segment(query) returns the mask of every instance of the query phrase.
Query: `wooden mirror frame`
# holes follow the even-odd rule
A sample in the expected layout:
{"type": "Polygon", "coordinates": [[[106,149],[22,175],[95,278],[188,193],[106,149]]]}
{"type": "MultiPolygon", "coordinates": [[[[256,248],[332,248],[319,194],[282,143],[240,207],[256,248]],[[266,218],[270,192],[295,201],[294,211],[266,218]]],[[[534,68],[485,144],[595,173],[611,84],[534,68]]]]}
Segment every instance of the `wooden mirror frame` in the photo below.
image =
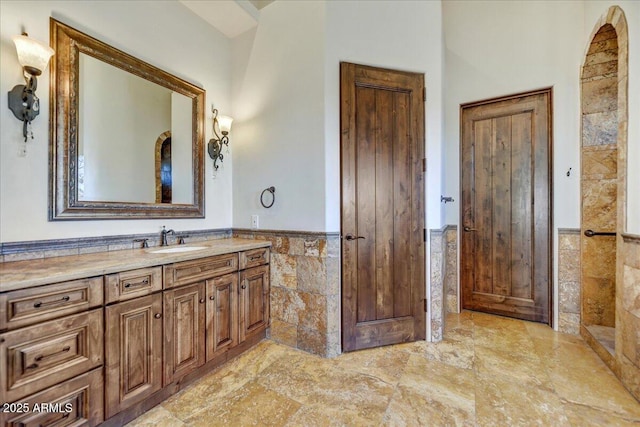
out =
{"type": "Polygon", "coordinates": [[[50,90],[49,211],[49,220],[106,219],[194,218],[204,218],[204,107],[205,93],[203,89],[68,26],[50,17],[50,40],[55,53],[50,65],[50,90]],[[77,176],[79,105],[79,63],[80,53],[85,53],[104,62],[188,97],[192,100],[193,204],[173,204],[101,201],[78,201],[77,176]]]}

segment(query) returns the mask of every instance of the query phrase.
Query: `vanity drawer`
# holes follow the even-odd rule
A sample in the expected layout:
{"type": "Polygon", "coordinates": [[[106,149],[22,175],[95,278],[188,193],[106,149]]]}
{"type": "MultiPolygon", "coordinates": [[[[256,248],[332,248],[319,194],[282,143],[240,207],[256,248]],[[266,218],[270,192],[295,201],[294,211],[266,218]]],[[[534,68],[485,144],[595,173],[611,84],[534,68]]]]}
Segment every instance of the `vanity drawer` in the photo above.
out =
{"type": "Polygon", "coordinates": [[[249,250],[240,253],[239,264],[241,270],[261,265],[269,264],[269,248],[259,248],[257,249],[249,250]]]}
{"type": "Polygon", "coordinates": [[[46,322],[42,324],[0,334],[0,402],[11,402],[86,372],[102,364],[104,331],[103,324],[103,308],[46,322]]]}
{"type": "Polygon", "coordinates": [[[13,329],[84,311],[94,307],[103,306],[103,276],[95,277],[16,291],[0,294],[0,331],[13,329]]]}
{"type": "Polygon", "coordinates": [[[0,426],[7,427],[20,427],[53,426],[57,427],[72,426],[95,426],[103,422],[103,377],[101,368],[79,376],[33,395],[26,399],[8,405],[9,412],[0,411],[0,426]],[[48,407],[42,407],[43,402],[48,407]]]}
{"type": "Polygon", "coordinates": [[[116,273],[105,276],[105,303],[110,303],[118,301],[122,301],[150,294],[156,291],[162,290],[162,266],[146,268],[116,273]]]}
{"type": "Polygon", "coordinates": [[[164,266],[164,285],[165,289],[183,285],[210,278],[234,272],[238,270],[238,253],[231,253],[189,261],[181,262],[164,266]]]}

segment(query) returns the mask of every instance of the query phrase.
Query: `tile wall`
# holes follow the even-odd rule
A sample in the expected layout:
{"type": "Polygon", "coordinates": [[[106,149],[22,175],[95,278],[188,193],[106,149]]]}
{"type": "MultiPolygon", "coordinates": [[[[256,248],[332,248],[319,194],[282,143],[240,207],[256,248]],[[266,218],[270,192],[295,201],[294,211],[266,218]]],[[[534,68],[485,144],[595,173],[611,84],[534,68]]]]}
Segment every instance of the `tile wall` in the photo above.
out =
{"type": "Polygon", "coordinates": [[[334,357],[341,353],[340,332],[340,245],[339,234],[315,233],[302,233],[281,231],[234,230],[234,237],[268,240],[272,242],[271,261],[271,319],[270,338],[277,342],[325,357],[334,357]]]}
{"type": "Polygon", "coordinates": [[[616,356],[622,382],[636,398],[640,401],[640,236],[623,235],[623,273],[622,282],[618,289],[622,288],[617,298],[616,356]]]}
{"type": "Polygon", "coordinates": [[[558,229],[558,284],[559,288],[558,293],[558,315],[559,323],[558,328],[560,332],[577,335],[580,333],[580,265],[580,229],[558,229]]]}

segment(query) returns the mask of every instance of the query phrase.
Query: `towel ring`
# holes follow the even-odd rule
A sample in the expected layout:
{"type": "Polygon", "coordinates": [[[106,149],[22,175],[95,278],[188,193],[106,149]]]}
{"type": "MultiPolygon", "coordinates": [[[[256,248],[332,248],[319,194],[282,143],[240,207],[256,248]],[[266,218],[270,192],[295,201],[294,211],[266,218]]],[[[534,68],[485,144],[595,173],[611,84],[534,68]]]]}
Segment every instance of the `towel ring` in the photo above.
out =
{"type": "Polygon", "coordinates": [[[272,207],[275,201],[275,188],[276,187],[272,186],[263,190],[260,197],[260,201],[262,205],[264,208],[268,208],[272,207]],[[271,193],[272,199],[270,204],[265,204],[264,200],[264,196],[266,192],[267,192],[271,193]]]}

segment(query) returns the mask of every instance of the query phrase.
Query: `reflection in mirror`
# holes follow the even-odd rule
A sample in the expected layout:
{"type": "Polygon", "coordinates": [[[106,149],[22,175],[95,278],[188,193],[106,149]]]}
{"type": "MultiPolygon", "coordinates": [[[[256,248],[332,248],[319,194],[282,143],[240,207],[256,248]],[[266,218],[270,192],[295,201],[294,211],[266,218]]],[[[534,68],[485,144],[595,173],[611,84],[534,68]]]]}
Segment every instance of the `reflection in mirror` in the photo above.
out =
{"type": "Polygon", "coordinates": [[[50,161],[52,177],[50,219],[98,218],[102,219],[119,218],[204,217],[204,107],[204,90],[74,29],[51,18],[51,41],[57,53],[51,68],[51,140],[50,161]]]}
{"type": "Polygon", "coordinates": [[[188,203],[192,202],[191,103],[189,98],[103,62],[81,52],[79,59],[79,95],[78,162],[84,166],[78,169],[78,201],[100,201],[157,203],[188,203]],[[160,153],[164,160],[159,167],[163,170],[162,191],[172,196],[156,199],[156,145],[159,135],[171,134],[170,143],[160,153]]]}

